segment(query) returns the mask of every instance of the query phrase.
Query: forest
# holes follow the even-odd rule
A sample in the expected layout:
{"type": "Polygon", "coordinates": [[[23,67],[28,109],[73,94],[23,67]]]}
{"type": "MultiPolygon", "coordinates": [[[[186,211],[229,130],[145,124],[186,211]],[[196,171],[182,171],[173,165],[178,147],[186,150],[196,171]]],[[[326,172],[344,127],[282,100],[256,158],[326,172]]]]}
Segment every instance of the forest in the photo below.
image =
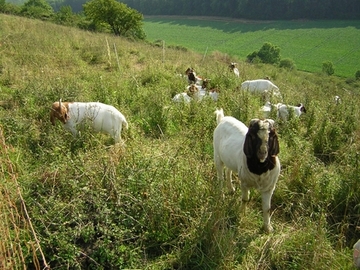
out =
{"type": "MultiPolygon", "coordinates": [[[[152,0],[124,0],[119,1],[138,11],[145,15],[160,15],[215,16],[259,20],[283,20],[306,19],[322,19],[329,20],[360,19],[360,1],[356,0],[259,0],[255,1],[243,0],[152,0]]],[[[70,6],[74,12],[82,12],[83,8],[83,4],[87,2],[86,0],[48,0],[48,3],[56,10],[63,6],[70,6]]],[[[18,0],[11,0],[7,2],[18,4],[26,1],[18,0]]]]}

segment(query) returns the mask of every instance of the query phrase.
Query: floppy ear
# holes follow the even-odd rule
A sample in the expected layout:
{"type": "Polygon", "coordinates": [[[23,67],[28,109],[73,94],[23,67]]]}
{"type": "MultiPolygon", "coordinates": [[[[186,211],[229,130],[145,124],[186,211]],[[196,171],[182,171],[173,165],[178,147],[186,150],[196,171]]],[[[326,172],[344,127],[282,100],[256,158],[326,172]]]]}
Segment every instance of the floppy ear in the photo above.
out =
{"type": "Polygon", "coordinates": [[[245,152],[246,157],[251,158],[253,154],[253,149],[252,145],[253,139],[253,133],[252,135],[250,128],[248,132],[246,135],[244,144],[243,148],[244,154],[245,152]]]}
{"type": "Polygon", "coordinates": [[[275,156],[278,155],[279,151],[279,146],[278,137],[276,132],[274,128],[271,128],[270,130],[269,139],[269,143],[268,141],[269,147],[269,153],[271,156],[275,156]]]}
{"type": "Polygon", "coordinates": [[[254,152],[253,149],[253,140],[256,139],[257,134],[256,133],[254,128],[254,124],[258,122],[258,119],[252,119],[250,122],[248,131],[246,135],[244,144],[243,148],[245,155],[249,158],[251,158],[252,157],[254,152]]]}

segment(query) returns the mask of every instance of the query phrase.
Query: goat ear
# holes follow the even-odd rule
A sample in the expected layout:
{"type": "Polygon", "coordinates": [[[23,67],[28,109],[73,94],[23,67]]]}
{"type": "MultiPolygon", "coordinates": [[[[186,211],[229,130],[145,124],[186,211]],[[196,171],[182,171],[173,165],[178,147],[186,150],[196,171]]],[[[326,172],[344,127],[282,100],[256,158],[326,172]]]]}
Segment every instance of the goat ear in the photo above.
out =
{"type": "Polygon", "coordinates": [[[244,154],[245,152],[246,157],[251,158],[253,153],[253,146],[252,148],[253,137],[252,132],[251,134],[250,129],[246,135],[244,144],[243,148],[244,154]]]}
{"type": "Polygon", "coordinates": [[[280,149],[278,139],[277,133],[276,133],[275,129],[272,128],[270,131],[269,138],[269,153],[271,156],[275,156],[278,155],[280,149]]]}
{"type": "Polygon", "coordinates": [[[250,129],[253,125],[254,124],[260,120],[258,119],[253,119],[250,121],[249,128],[250,129]]]}

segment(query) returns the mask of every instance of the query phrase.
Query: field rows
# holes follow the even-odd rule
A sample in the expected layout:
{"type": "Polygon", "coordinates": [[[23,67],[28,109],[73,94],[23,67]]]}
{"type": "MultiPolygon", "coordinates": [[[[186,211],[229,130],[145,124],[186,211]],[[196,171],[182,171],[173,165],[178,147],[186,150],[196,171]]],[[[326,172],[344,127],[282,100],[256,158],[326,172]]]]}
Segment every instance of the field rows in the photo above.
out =
{"type": "Polygon", "coordinates": [[[360,69],[359,61],[360,57],[360,21],[318,22],[307,21],[281,22],[231,22],[188,19],[154,18],[145,18],[144,28],[148,41],[164,40],[167,45],[177,45],[185,47],[200,53],[219,51],[244,60],[249,53],[260,49],[266,41],[280,47],[281,57],[293,59],[298,69],[313,72],[320,72],[324,61],[331,61],[335,66],[335,75],[346,77],[353,77],[356,71],[360,69]]]}

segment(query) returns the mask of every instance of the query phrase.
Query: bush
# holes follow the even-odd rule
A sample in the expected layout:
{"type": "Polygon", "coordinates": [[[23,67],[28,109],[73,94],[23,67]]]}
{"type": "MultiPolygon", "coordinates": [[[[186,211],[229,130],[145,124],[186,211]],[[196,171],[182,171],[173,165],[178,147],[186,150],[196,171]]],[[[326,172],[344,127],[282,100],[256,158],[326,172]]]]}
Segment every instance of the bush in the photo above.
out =
{"type": "Polygon", "coordinates": [[[360,70],[358,70],[357,72],[356,70],[355,76],[356,80],[360,80],[360,70]]]}
{"type": "Polygon", "coordinates": [[[280,68],[284,68],[290,70],[296,69],[296,68],[295,64],[293,60],[288,58],[286,58],[281,60],[280,61],[279,66],[280,68]]]}
{"type": "Polygon", "coordinates": [[[255,51],[247,56],[247,61],[250,62],[254,62],[255,59],[258,58],[260,59],[262,63],[270,64],[274,64],[279,63],[280,59],[280,48],[271,44],[272,43],[267,42],[263,44],[263,45],[259,51],[255,51]]]}
{"type": "Polygon", "coordinates": [[[329,76],[334,74],[334,67],[332,62],[328,61],[326,63],[325,61],[322,65],[322,70],[325,74],[329,75],[329,76]]]}

